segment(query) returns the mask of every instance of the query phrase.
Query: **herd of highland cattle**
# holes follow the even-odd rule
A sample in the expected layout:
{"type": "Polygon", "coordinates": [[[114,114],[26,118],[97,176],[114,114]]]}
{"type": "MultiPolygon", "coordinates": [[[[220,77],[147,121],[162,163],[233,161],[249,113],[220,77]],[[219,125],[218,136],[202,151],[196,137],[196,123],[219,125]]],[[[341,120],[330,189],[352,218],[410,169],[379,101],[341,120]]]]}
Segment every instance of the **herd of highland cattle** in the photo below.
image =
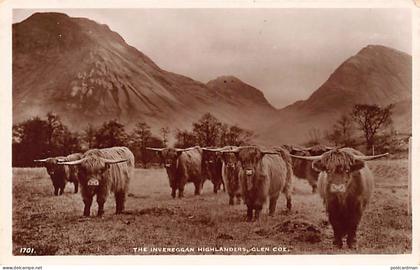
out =
{"type": "MultiPolygon", "coordinates": [[[[172,198],[183,198],[185,185],[190,182],[195,185],[195,195],[200,195],[205,180],[211,180],[215,194],[221,189],[228,193],[230,205],[243,201],[247,208],[246,221],[258,220],[264,204],[268,201],[268,215],[274,215],[278,198],[282,192],[286,199],[287,212],[292,209],[292,174],[299,178],[306,179],[311,186],[314,193],[318,190],[326,208],[329,220],[334,232],[334,245],[342,249],[344,236],[349,249],[355,247],[357,227],[373,190],[373,176],[365,161],[380,158],[388,154],[367,156],[351,148],[335,148],[323,146],[316,146],[309,148],[284,145],[280,147],[267,148],[256,146],[228,146],[221,148],[205,148],[197,146],[185,149],[169,148],[147,148],[158,154],[167,171],[172,198]]],[[[84,216],[89,216],[93,199],[95,195],[98,206],[98,216],[104,215],[104,204],[110,191],[115,195],[116,215],[123,212],[130,179],[134,168],[134,154],[126,147],[113,147],[102,149],[92,149],[82,154],[74,154],[64,157],[52,157],[34,161],[40,162],[45,166],[54,186],[54,195],[61,195],[67,182],[73,182],[76,194],[80,183],[84,207],[84,216]]]]}

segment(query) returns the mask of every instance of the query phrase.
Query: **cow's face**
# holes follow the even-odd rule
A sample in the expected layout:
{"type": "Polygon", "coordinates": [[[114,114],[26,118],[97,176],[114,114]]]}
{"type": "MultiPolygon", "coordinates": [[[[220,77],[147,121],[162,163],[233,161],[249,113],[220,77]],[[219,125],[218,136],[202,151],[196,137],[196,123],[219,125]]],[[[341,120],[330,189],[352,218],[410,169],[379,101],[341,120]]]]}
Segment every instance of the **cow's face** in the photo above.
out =
{"type": "Polygon", "coordinates": [[[251,190],[253,189],[254,185],[254,180],[257,173],[258,167],[262,159],[263,155],[263,154],[259,149],[255,148],[244,148],[239,151],[239,153],[237,153],[237,157],[241,164],[242,168],[242,172],[246,180],[246,190],[250,191],[251,190]]]}
{"type": "Polygon", "coordinates": [[[351,182],[353,178],[353,174],[364,167],[364,161],[354,159],[352,155],[344,152],[333,151],[335,152],[325,153],[320,160],[314,161],[312,166],[315,170],[320,171],[326,173],[327,181],[327,192],[334,194],[346,193],[351,182]]]}
{"type": "Polygon", "coordinates": [[[235,169],[237,165],[237,158],[235,154],[234,153],[226,152],[222,154],[223,163],[224,162],[226,167],[231,169],[235,169]]]}
{"type": "Polygon", "coordinates": [[[53,177],[59,174],[60,170],[62,166],[61,165],[57,165],[57,159],[55,158],[50,158],[46,161],[45,161],[44,165],[48,173],[51,177],[53,177]]]}
{"type": "Polygon", "coordinates": [[[110,165],[105,163],[101,158],[90,157],[85,160],[79,165],[78,170],[78,175],[81,182],[85,184],[88,188],[93,189],[99,186],[100,184],[105,182],[105,177],[110,165]]]}
{"type": "Polygon", "coordinates": [[[160,152],[160,156],[162,161],[164,165],[167,170],[176,169],[179,156],[183,153],[181,151],[177,151],[174,149],[168,148],[170,149],[165,149],[160,152]]]}

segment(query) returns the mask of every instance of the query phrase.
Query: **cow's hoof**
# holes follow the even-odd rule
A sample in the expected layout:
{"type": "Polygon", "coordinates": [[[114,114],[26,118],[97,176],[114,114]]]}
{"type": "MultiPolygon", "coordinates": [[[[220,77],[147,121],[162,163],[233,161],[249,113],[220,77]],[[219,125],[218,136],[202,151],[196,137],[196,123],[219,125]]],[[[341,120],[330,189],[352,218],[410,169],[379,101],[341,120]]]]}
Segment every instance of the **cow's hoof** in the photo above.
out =
{"type": "Polygon", "coordinates": [[[343,248],[343,244],[341,240],[334,240],[333,245],[338,248],[341,249],[343,248]]]}
{"type": "Polygon", "coordinates": [[[347,241],[347,245],[349,249],[353,249],[353,250],[357,249],[357,245],[356,241],[347,241]]]}

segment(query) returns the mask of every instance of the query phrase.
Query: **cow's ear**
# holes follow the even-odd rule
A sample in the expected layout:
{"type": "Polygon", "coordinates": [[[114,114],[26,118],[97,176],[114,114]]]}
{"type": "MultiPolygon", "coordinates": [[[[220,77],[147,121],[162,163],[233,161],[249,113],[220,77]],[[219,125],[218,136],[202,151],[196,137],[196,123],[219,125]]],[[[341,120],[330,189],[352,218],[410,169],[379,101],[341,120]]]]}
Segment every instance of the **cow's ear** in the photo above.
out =
{"type": "Polygon", "coordinates": [[[365,165],[364,161],[360,160],[358,160],[356,159],[352,165],[351,164],[350,170],[353,171],[359,170],[363,168],[365,165]]]}
{"type": "Polygon", "coordinates": [[[312,169],[318,172],[325,171],[326,171],[326,169],[324,165],[321,161],[322,160],[316,160],[312,162],[312,169]]]}
{"type": "Polygon", "coordinates": [[[178,159],[183,152],[181,151],[177,151],[176,153],[177,155],[177,157],[178,159]]]}

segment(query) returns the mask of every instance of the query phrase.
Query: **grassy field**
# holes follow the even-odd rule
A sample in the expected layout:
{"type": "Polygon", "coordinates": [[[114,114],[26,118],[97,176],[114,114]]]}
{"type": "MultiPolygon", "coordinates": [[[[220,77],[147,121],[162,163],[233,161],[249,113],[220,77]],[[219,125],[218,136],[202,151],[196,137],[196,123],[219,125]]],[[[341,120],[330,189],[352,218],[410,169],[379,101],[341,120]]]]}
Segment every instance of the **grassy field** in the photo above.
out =
{"type": "MultiPolygon", "coordinates": [[[[319,195],[311,193],[311,188],[304,180],[294,179],[293,208],[291,213],[285,213],[285,198],[281,196],[278,202],[277,212],[274,217],[268,217],[266,208],[260,221],[255,223],[244,222],[246,208],[244,204],[229,207],[227,193],[213,194],[211,182],[205,182],[203,194],[199,196],[193,196],[193,184],[187,185],[184,199],[172,199],[166,174],[163,169],[136,169],[134,177],[130,184],[130,189],[126,204],[127,213],[116,216],[114,199],[111,194],[105,205],[105,214],[102,218],[94,217],[82,218],[83,204],[80,194],[73,194],[73,184],[68,184],[65,193],[58,197],[53,196],[53,186],[44,168],[13,168],[13,251],[15,255],[22,255],[22,248],[33,248],[33,255],[87,255],[196,254],[342,254],[354,253],[371,254],[395,254],[410,253],[412,234],[411,217],[407,212],[408,188],[408,160],[383,160],[368,162],[375,175],[376,186],[373,197],[362,219],[358,232],[358,250],[350,250],[346,248],[339,250],[332,246],[333,234],[319,195]],[[152,248],[179,248],[175,249],[160,250],[152,248]],[[136,253],[133,248],[139,248],[136,253]]],[[[92,210],[96,213],[96,204],[92,210]]]]}

